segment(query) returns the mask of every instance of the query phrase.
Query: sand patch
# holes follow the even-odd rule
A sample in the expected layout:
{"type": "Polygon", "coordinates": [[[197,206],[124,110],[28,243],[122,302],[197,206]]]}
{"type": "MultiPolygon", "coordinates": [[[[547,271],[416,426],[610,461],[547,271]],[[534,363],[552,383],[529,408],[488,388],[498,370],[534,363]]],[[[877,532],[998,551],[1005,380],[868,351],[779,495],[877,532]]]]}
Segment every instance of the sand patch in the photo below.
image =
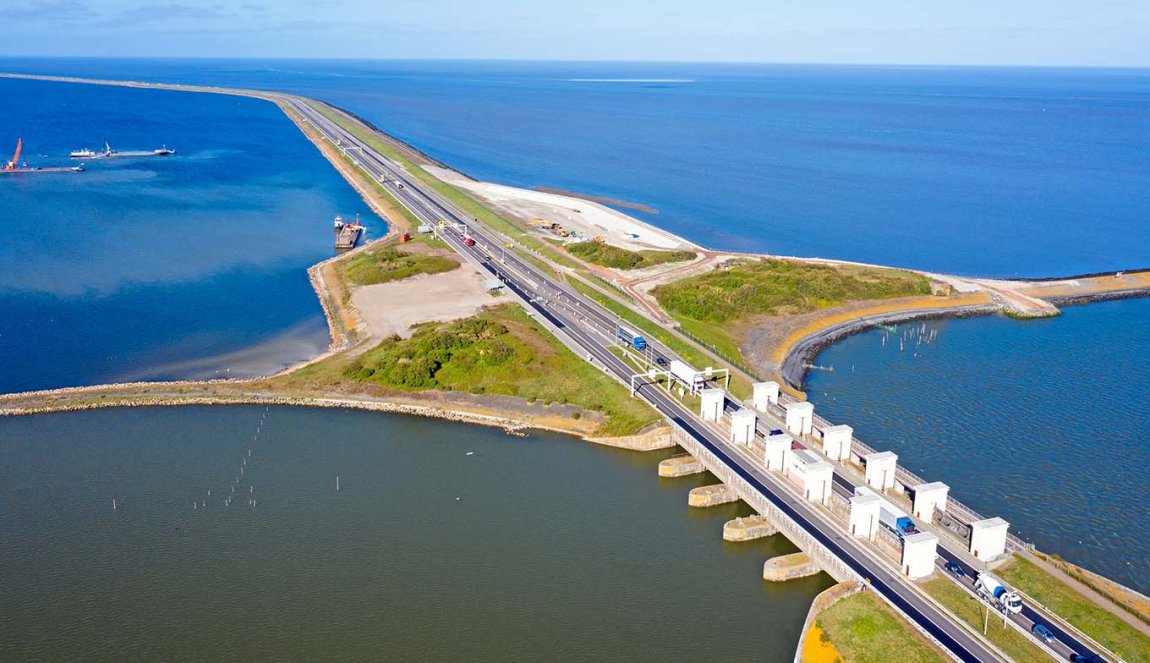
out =
{"type": "Polygon", "coordinates": [[[482,274],[465,264],[461,269],[434,275],[418,275],[404,280],[374,285],[354,287],[350,301],[360,314],[365,336],[375,342],[395,334],[405,338],[411,336],[412,326],[426,322],[443,322],[469,317],[486,305],[500,301],[487,292],[482,274]]]}
{"type": "Polygon", "coordinates": [[[451,170],[432,166],[424,166],[428,171],[443,181],[476,194],[490,205],[512,216],[525,220],[537,218],[550,222],[557,222],[583,240],[590,240],[599,237],[610,244],[634,251],[649,249],[662,250],[700,250],[698,246],[676,235],[590,200],[546,192],[518,188],[472,180],[451,170]]]}

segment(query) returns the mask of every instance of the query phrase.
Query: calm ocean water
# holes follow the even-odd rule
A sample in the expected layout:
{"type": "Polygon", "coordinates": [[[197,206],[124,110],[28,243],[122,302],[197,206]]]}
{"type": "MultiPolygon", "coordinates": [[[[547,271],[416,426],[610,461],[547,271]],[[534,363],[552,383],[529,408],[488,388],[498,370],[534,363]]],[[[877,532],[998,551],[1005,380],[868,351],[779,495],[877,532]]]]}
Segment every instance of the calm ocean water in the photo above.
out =
{"type": "Polygon", "coordinates": [[[811,598],[831,583],[825,575],[776,585],[760,580],[763,560],[795,550],[782,536],[742,545],[722,542],[724,520],[747,513],[742,506],[690,510],[686,493],[705,479],[660,480],[656,468],[660,455],[618,451],[547,433],[516,439],[493,429],[371,413],[272,408],[253,442],[264,407],[216,407],[118,410],[0,419],[0,558],[4,589],[0,594],[0,660],[84,660],[659,661],[740,660],[790,662],[811,598]]]}
{"type": "MultiPolygon", "coordinates": [[[[88,161],[85,173],[7,176],[0,183],[0,265],[0,392],[146,378],[207,377],[270,372],[320,352],[328,341],[325,319],[306,276],[306,267],[332,254],[331,217],[365,209],[365,204],[275,106],[265,102],[224,96],[0,79],[0,117],[4,117],[3,149],[14,148],[17,137],[24,138],[24,153],[30,165],[67,165],[69,152],[84,146],[99,150],[105,137],[117,150],[152,149],[165,144],[178,150],[177,156],[88,161]]],[[[378,234],[383,224],[372,218],[370,231],[378,234]]]]}
{"type": "Polygon", "coordinates": [[[1150,374],[1150,300],[1143,299],[1067,307],[1058,319],[1022,322],[996,317],[900,325],[883,346],[881,330],[848,338],[818,354],[815,364],[834,367],[834,372],[814,371],[808,378],[808,392],[818,411],[832,421],[850,424],[872,446],[897,452],[902,463],[926,479],[947,482],[956,497],[986,515],[999,515],[1012,523],[1012,531],[1039,546],[1144,591],[1150,591],[1150,547],[1143,531],[1150,520],[1150,505],[1145,498],[1150,451],[1145,432],[1150,429],[1146,376],[1150,374]],[[923,328],[938,335],[933,343],[918,344],[923,328]],[[905,335],[903,352],[897,338],[905,335]]]}
{"type": "Polygon", "coordinates": [[[1150,167],[1150,70],[777,66],[750,65],[288,61],[0,61],[0,69],[284,89],[311,95],[347,108],[474,177],[520,186],[550,185],[644,203],[661,211],[647,219],[710,247],[832,257],[968,274],[1045,276],[1150,266],[1150,192],[1143,184],[1150,167]]]}

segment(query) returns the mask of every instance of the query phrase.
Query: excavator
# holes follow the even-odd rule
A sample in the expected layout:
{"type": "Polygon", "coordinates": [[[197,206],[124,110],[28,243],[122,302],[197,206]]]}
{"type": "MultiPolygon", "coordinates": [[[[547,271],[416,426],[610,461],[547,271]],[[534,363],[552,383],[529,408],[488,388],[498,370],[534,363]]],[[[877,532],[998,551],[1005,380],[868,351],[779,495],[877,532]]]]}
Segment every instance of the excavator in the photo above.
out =
{"type": "Polygon", "coordinates": [[[19,167],[19,160],[22,149],[22,138],[19,138],[13,158],[5,166],[4,170],[11,171],[17,170],[19,167]]]}

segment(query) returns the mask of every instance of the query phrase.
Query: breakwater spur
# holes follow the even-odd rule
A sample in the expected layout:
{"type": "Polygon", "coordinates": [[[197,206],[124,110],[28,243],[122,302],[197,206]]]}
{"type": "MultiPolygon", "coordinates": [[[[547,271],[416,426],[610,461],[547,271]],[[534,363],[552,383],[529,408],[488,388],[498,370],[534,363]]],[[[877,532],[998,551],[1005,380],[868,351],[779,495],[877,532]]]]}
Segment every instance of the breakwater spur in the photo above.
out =
{"type": "Polygon", "coordinates": [[[928,275],[958,284],[965,291],[944,305],[931,307],[918,300],[910,301],[904,306],[883,304],[846,311],[829,310],[815,315],[773,348],[757,348],[758,354],[772,357],[782,379],[795,390],[801,389],[813,360],[821,350],[841,339],[880,325],[931,319],[972,317],[1000,313],[1022,320],[1058,315],[1057,306],[1081,305],[1094,302],[1150,296],[1150,270],[1141,269],[1067,278],[1051,278],[1010,281],[990,280],[966,280],[936,275],[928,275]],[[978,289],[969,292],[970,283],[978,289]]]}
{"type": "Polygon", "coordinates": [[[579,431],[531,420],[499,416],[468,409],[464,403],[447,400],[440,406],[421,404],[397,397],[393,399],[313,394],[280,394],[259,390],[264,381],[213,380],[205,381],[122,383],[85,387],[73,387],[0,395],[0,416],[17,416],[70,411],[82,411],[107,408],[202,405],[268,405],[355,409],[413,415],[500,428],[510,433],[533,429],[571,434],[579,431]]]}
{"type": "Polygon", "coordinates": [[[812,363],[821,350],[844,338],[867,331],[879,325],[894,324],[933,319],[960,318],[996,314],[1000,309],[994,304],[980,304],[957,308],[928,309],[886,313],[857,318],[821,329],[803,337],[788,350],[780,370],[781,375],[788,384],[797,389],[801,388],[812,363]]]}

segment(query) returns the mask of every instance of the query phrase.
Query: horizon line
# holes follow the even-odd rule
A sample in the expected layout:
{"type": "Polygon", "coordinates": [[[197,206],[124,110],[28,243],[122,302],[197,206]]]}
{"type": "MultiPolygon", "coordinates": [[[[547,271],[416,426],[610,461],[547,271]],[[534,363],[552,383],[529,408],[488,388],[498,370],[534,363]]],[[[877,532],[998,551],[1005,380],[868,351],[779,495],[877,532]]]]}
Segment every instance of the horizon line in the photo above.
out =
{"type": "Polygon", "coordinates": [[[439,58],[394,56],[381,57],[277,56],[196,56],[172,55],[160,56],[138,55],[52,55],[0,54],[0,60],[18,59],[51,61],[74,60],[115,61],[119,60],[138,61],[240,61],[263,62],[271,61],[312,62],[393,62],[534,64],[703,65],[805,67],[819,67],[971,69],[1079,69],[1102,70],[1150,70],[1150,64],[1064,64],[887,62],[832,62],[749,60],[653,60],[631,59],[588,59],[489,57],[476,58],[460,57],[439,58]]]}

